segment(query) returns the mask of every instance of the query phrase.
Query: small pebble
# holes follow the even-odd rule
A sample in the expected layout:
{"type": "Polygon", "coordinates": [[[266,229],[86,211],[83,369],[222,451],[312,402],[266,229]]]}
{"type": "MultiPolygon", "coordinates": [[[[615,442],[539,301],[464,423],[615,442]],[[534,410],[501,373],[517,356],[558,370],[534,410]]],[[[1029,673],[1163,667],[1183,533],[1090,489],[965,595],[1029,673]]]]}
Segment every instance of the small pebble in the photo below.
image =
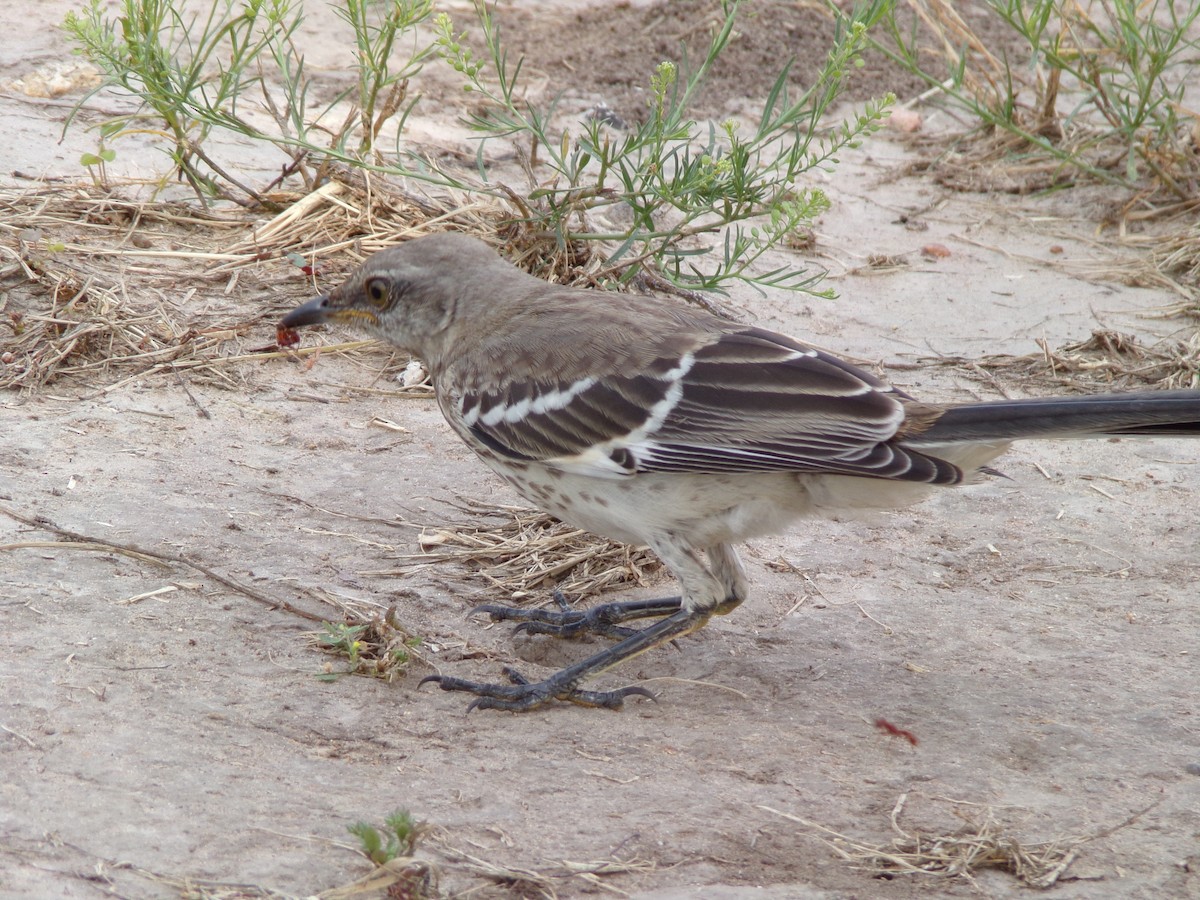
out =
{"type": "Polygon", "coordinates": [[[400,374],[399,379],[401,383],[404,387],[409,387],[421,384],[428,378],[428,372],[423,363],[416,360],[411,360],[406,366],[404,372],[400,374]]]}
{"type": "Polygon", "coordinates": [[[922,126],[922,118],[920,114],[912,110],[904,108],[893,108],[887,120],[887,128],[903,133],[913,133],[919,131],[922,126]]]}
{"type": "Polygon", "coordinates": [[[1185,771],[1189,774],[1200,776],[1200,763],[1190,763],[1185,766],[1185,771]]]}

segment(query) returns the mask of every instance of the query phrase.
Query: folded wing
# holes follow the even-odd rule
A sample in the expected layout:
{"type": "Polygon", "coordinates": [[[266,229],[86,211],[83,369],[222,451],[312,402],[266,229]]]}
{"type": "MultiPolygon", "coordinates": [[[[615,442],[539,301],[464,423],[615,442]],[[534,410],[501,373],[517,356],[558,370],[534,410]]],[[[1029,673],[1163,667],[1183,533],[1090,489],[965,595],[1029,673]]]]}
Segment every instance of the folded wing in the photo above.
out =
{"type": "Polygon", "coordinates": [[[596,476],[621,477],[650,472],[699,473],[798,472],[844,474],[935,483],[956,483],[963,473],[950,463],[899,445],[902,436],[935,420],[940,410],[912,403],[911,398],[848,363],[803,344],[758,328],[703,334],[686,351],[661,354],[635,371],[617,370],[568,382],[546,382],[512,376],[490,391],[468,391],[457,399],[460,421],[493,450],[515,459],[537,460],[562,469],[596,476]]]}

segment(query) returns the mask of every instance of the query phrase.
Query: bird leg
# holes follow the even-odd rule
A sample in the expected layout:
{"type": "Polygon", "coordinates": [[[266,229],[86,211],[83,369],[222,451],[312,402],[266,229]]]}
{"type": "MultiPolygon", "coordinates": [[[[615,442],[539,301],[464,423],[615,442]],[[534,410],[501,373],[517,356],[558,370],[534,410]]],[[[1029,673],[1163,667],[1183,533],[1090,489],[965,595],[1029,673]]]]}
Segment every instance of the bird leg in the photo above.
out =
{"type": "Polygon", "coordinates": [[[675,597],[670,599],[675,602],[675,612],[594,655],[558,671],[543,681],[531,682],[514,669],[506,667],[505,673],[513,684],[501,685],[474,682],[450,676],[434,675],[422,679],[420,685],[430,682],[437,683],[442,690],[472,693],[477,697],[468,705],[468,712],[475,709],[498,709],[519,712],[532,710],[557,699],[588,707],[620,709],[626,696],[640,695],[654,700],[654,695],[644,687],[632,686],[610,691],[589,691],[580,689],[580,685],[590,678],[634,657],[701,628],[711,616],[712,610],[681,610],[675,597]]]}
{"type": "Polygon", "coordinates": [[[530,634],[545,634],[563,638],[575,638],[589,633],[617,639],[625,639],[638,633],[637,629],[622,627],[621,623],[641,618],[664,617],[680,611],[681,597],[606,603],[584,610],[571,609],[561,591],[554,590],[553,598],[559,607],[558,611],[535,608],[523,608],[486,604],[475,608],[471,613],[487,613],[493,621],[515,621],[519,623],[514,631],[530,634]]]}

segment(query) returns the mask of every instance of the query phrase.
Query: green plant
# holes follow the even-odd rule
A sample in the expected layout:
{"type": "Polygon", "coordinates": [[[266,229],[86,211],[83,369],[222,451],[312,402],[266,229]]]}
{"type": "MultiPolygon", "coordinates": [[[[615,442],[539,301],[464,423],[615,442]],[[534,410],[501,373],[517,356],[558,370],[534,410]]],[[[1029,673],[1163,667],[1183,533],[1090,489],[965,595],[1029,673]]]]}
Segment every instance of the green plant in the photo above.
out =
{"type": "Polygon", "coordinates": [[[894,11],[884,21],[891,43],[875,45],[988,126],[1012,134],[1027,146],[1075,170],[1132,189],[1142,189],[1147,178],[1182,200],[1195,198],[1195,178],[1200,172],[1194,147],[1195,113],[1188,113],[1185,97],[1190,71],[1200,47],[1196,26],[1200,4],[1186,4],[1181,12],[1176,0],[1100,0],[1085,5],[1071,0],[986,0],[986,9],[1025,46],[1027,58],[1021,66],[991,53],[943,0],[921,0],[924,18],[944,49],[949,78],[931,70],[921,52],[921,31],[899,26],[894,11]]]}
{"type": "Polygon", "coordinates": [[[336,654],[345,656],[353,667],[358,666],[362,649],[362,643],[361,638],[368,625],[349,625],[342,623],[323,623],[324,633],[318,636],[321,646],[325,649],[336,654]]]}
{"type": "MultiPolygon", "coordinates": [[[[783,64],[753,132],[743,135],[733,121],[705,128],[692,119],[689,106],[706,75],[733,35],[737,15],[746,0],[722,0],[723,23],[714,31],[705,56],[692,71],[682,71],[672,62],[662,62],[650,78],[649,116],[626,134],[613,134],[596,118],[582,124],[578,134],[555,124],[553,104],[541,109],[522,100],[518,89],[521,61],[511,64],[485,0],[475,1],[488,52],[483,59],[464,46],[447,14],[435,19],[441,56],[466,79],[466,89],[489,101],[486,110],[472,115],[468,123],[484,138],[519,137],[530,142],[530,171],[539,163],[550,169],[550,179],[532,178],[527,196],[518,200],[521,216],[532,231],[552,233],[560,243],[599,240],[615,243],[605,274],[627,280],[635,276],[638,263],[652,259],[663,276],[680,286],[715,290],[729,278],[790,289],[812,290],[819,277],[784,267],[753,276],[749,269],[766,250],[788,240],[829,206],[823,191],[799,184],[806,172],[835,165],[839,151],[857,146],[862,137],[878,128],[891,98],[867,104],[861,113],[827,131],[821,124],[857,60],[869,27],[883,15],[891,0],[875,0],[853,12],[839,32],[817,82],[797,97],[788,96],[788,65],[783,64]],[[601,215],[621,225],[596,227],[593,222],[601,215]],[[715,246],[696,239],[716,235],[715,246]]],[[[487,181],[480,144],[480,177],[487,181]]]]}
{"type": "Polygon", "coordinates": [[[555,123],[555,105],[540,109],[519,100],[520,61],[512,65],[485,0],[475,0],[488,51],[479,59],[461,45],[448,16],[437,17],[435,45],[421,44],[416,29],[432,15],[433,0],[342,0],[337,12],[352,27],[357,84],[323,107],[310,108],[306,66],[292,39],[301,19],[300,0],[212,0],[206,17],[185,18],[180,0],[120,0],[119,15],[110,16],[100,0],[93,0],[83,12],[67,16],[65,27],[81,52],[142,103],[138,114],[106,123],[110,140],[147,128],[140,124],[148,117],[160,124],[176,168],[201,198],[222,197],[241,202],[262,202],[262,193],[239,181],[209,150],[210,133],[219,128],[274,145],[291,158],[280,178],[296,172],[311,186],[323,180],[329,162],[461,188],[463,180],[402,150],[402,128],[415,102],[408,83],[435,50],[465,77],[465,87],[490,103],[470,121],[484,139],[506,135],[528,140],[530,187],[522,193],[491,181],[480,161],[481,190],[512,204],[531,235],[559,242],[602,241],[614,247],[599,279],[629,281],[648,267],[680,286],[718,290],[728,279],[812,291],[821,276],[785,267],[754,275],[750,270],[770,247],[795,241],[829,205],[824,192],[804,183],[807,173],[836,165],[838,154],[878,128],[891,97],[866,105],[860,113],[827,129],[824,120],[857,63],[869,27],[880,19],[893,0],[872,0],[845,19],[818,79],[806,90],[792,97],[784,61],[755,126],[745,132],[732,122],[702,127],[688,111],[703,80],[732,37],[738,12],[747,0],[722,0],[722,19],[695,69],[664,60],[649,76],[651,99],[646,120],[628,133],[614,135],[597,119],[572,130],[555,123]],[[274,129],[251,124],[250,103],[259,103],[274,120],[274,129]],[[384,123],[396,127],[396,144],[389,157],[379,150],[384,123]],[[336,103],[351,100],[341,124],[330,124],[336,103]],[[403,40],[411,44],[403,54],[393,52],[403,40]],[[534,169],[547,165],[549,178],[534,169]]]}
{"type": "Polygon", "coordinates": [[[338,12],[351,27],[355,42],[354,66],[358,76],[351,110],[338,128],[324,123],[349,90],[315,111],[308,106],[308,81],[303,58],[291,39],[303,16],[298,0],[211,0],[206,17],[187,16],[179,0],[121,0],[119,16],[111,17],[100,0],[93,0],[81,13],[69,13],[63,25],[79,51],[100,67],[106,78],[101,87],[117,85],[141,101],[139,113],[107,122],[123,126],[110,133],[111,139],[146,129],[136,126],[149,117],[162,125],[151,131],[168,138],[172,162],[200,198],[221,197],[239,202],[261,201],[260,193],[240,181],[209,152],[208,138],[216,127],[275,145],[292,158],[285,172],[300,171],[310,157],[318,164],[333,160],[364,166],[382,164],[376,145],[385,122],[398,118],[397,136],[415,101],[407,98],[407,84],[432,50],[415,39],[416,27],[431,15],[433,0],[343,0],[338,12]],[[276,131],[263,130],[249,122],[244,110],[253,100],[261,103],[276,121],[276,131]],[[412,50],[396,66],[392,50],[402,37],[412,38],[412,50]]]}
{"type": "Polygon", "coordinates": [[[107,146],[107,139],[121,130],[120,124],[107,123],[100,128],[100,132],[95,153],[87,152],[81,154],[80,163],[90,171],[95,185],[104,187],[108,186],[107,163],[114,161],[116,157],[116,152],[107,146]]]}
{"type": "Polygon", "coordinates": [[[425,828],[424,824],[416,821],[408,810],[399,810],[385,818],[385,827],[382,831],[369,823],[361,822],[348,826],[348,831],[360,840],[360,852],[376,865],[382,865],[396,858],[411,856],[415,853],[416,845],[425,828]]]}
{"type": "MultiPolygon", "coordinates": [[[[122,16],[110,18],[100,0],[94,0],[82,13],[68,13],[63,26],[92,62],[100,66],[106,77],[105,85],[116,84],[135,95],[162,125],[161,133],[171,142],[170,154],[177,170],[202,198],[225,194],[223,187],[213,176],[237,186],[237,181],[208,155],[205,143],[214,122],[196,113],[198,106],[212,111],[232,110],[246,86],[247,74],[279,32],[288,37],[299,24],[299,16],[292,12],[290,0],[248,0],[234,16],[232,0],[212,3],[207,17],[198,25],[198,16],[186,20],[178,4],[169,0],[122,0],[122,16]]],[[[129,116],[115,121],[132,124],[142,116],[129,116]]],[[[238,184],[246,194],[255,195],[250,189],[238,184]]]]}
{"type": "Polygon", "coordinates": [[[399,133],[417,99],[407,99],[409,79],[418,72],[434,48],[430,45],[417,47],[414,29],[433,13],[433,0],[411,0],[388,3],[378,23],[374,22],[368,8],[368,0],[344,0],[344,7],[335,7],[335,11],[351,26],[356,42],[355,67],[358,77],[356,110],[360,120],[358,153],[363,156],[373,149],[381,128],[385,122],[400,114],[397,126],[399,133]],[[392,51],[399,36],[404,34],[413,35],[414,46],[398,70],[393,70],[391,61],[392,51]]]}
{"type": "Polygon", "coordinates": [[[357,624],[323,622],[324,631],[316,635],[316,643],[326,652],[346,658],[350,668],[344,672],[327,672],[319,676],[322,680],[332,681],[345,674],[365,675],[390,680],[403,672],[413,657],[413,653],[421,644],[420,638],[407,633],[395,618],[393,609],[389,609],[384,617],[357,624]]]}

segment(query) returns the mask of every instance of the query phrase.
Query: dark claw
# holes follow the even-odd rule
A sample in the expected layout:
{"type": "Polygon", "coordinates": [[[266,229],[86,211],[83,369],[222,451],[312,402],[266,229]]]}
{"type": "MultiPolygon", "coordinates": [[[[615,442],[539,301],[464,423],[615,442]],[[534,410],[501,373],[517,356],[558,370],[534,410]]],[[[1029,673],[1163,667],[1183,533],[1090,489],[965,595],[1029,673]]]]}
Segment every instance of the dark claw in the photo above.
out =
{"type": "Polygon", "coordinates": [[[637,633],[635,629],[599,622],[592,622],[582,619],[577,621],[558,624],[530,621],[522,622],[513,629],[513,634],[522,633],[531,635],[544,634],[566,639],[577,638],[589,633],[620,640],[637,633]]]}
{"type": "Polygon", "coordinates": [[[573,610],[561,592],[555,591],[554,600],[559,607],[558,611],[544,609],[511,607],[492,604],[479,605],[470,614],[486,614],[494,621],[518,621],[513,633],[544,634],[567,639],[577,638],[585,634],[595,634],[620,641],[637,634],[637,629],[625,627],[618,623],[645,617],[666,617],[679,609],[677,597],[663,600],[603,604],[586,610],[573,610]]]}
{"type": "Polygon", "coordinates": [[[636,685],[623,688],[618,691],[610,692],[605,693],[620,693],[622,698],[636,695],[644,697],[652,701],[657,703],[657,695],[648,689],[636,685]]]}
{"type": "Polygon", "coordinates": [[[504,666],[502,669],[503,674],[515,685],[526,685],[530,684],[529,680],[516,669],[510,666],[504,666]]]}
{"type": "Polygon", "coordinates": [[[504,614],[510,612],[518,613],[524,611],[518,608],[501,606],[496,604],[482,604],[472,609],[468,612],[468,616],[480,614],[488,614],[495,621],[500,621],[508,617],[504,614]]]}
{"type": "Polygon", "coordinates": [[[685,610],[679,597],[604,604],[583,612],[568,609],[561,595],[555,595],[560,611],[514,608],[488,604],[476,608],[474,612],[488,614],[494,621],[517,620],[521,631],[568,636],[591,631],[622,638],[619,643],[559,671],[542,681],[531,682],[515,669],[507,667],[503,670],[511,684],[505,685],[469,681],[451,676],[433,675],[423,678],[418,686],[434,681],[443,690],[475,694],[466,711],[493,709],[522,712],[538,708],[557,700],[594,708],[621,709],[627,697],[638,696],[656,700],[655,695],[644,687],[632,686],[610,691],[590,691],[578,687],[589,679],[626,660],[692,632],[705,624],[713,610],[685,610]],[[651,617],[658,620],[639,630],[619,627],[619,623],[651,617]]]}
{"type": "Polygon", "coordinates": [[[418,687],[428,682],[436,682],[442,690],[472,693],[477,697],[467,707],[468,714],[477,709],[496,709],[517,712],[532,710],[556,699],[588,707],[617,710],[622,708],[624,699],[629,696],[642,696],[657,701],[655,695],[644,687],[631,686],[611,691],[589,691],[559,685],[560,680],[555,675],[541,682],[531,682],[515,669],[506,666],[503,671],[513,684],[503,685],[474,682],[450,676],[428,675],[420,681],[418,687]]]}

